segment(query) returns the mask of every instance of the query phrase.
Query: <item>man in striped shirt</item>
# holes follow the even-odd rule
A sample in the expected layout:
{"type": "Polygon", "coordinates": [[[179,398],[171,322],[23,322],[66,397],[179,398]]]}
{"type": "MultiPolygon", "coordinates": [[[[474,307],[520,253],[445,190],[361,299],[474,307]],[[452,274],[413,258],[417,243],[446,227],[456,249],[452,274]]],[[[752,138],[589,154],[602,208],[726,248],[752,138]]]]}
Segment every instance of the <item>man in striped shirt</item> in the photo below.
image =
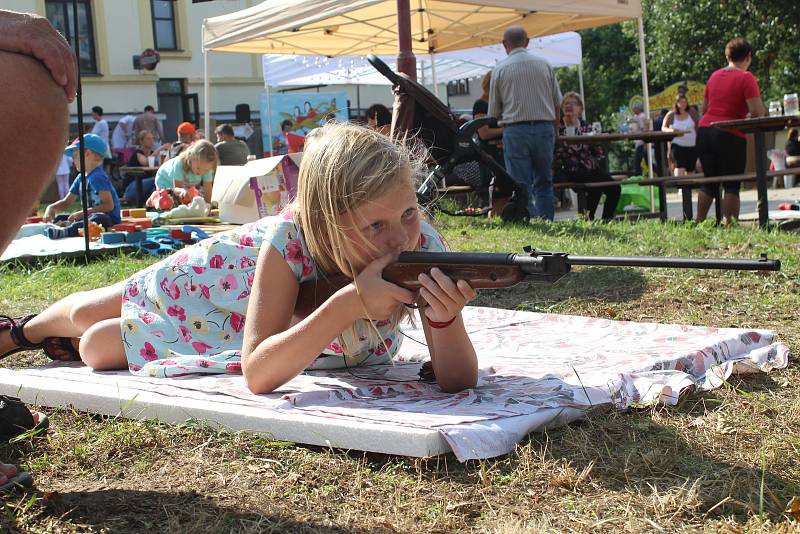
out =
{"type": "Polygon", "coordinates": [[[529,41],[525,28],[510,27],[504,32],[503,43],[508,57],[498,63],[492,74],[489,99],[489,115],[498,118],[499,124],[503,126],[503,143],[506,168],[511,176],[528,190],[528,212],[530,216],[554,220],[554,204],[552,178],[552,163],[562,95],[552,68],[546,61],[526,52],[529,41]]]}

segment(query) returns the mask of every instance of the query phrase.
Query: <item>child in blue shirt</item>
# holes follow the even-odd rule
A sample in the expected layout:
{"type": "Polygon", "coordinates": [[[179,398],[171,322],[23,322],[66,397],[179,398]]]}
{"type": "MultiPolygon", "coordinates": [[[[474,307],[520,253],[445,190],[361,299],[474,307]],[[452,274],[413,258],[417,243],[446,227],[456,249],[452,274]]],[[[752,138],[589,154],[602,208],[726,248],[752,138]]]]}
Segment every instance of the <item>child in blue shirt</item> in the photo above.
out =
{"type": "MultiPolygon", "coordinates": [[[[84,155],[87,173],[86,177],[90,207],[88,207],[89,221],[101,225],[107,230],[112,226],[121,222],[119,198],[103,168],[104,155],[108,149],[107,143],[97,135],[87,133],[83,138],[85,150],[84,155]]],[[[81,174],[74,181],[65,197],[47,207],[43,217],[46,223],[52,221],[57,211],[69,208],[77,199],[81,198],[81,174]]],[[[83,211],[78,211],[69,215],[67,220],[73,223],[65,228],[48,228],[48,236],[52,239],[78,236],[78,230],[83,228],[83,211]]],[[[80,170],[80,164],[79,143],[77,139],[65,149],[65,154],[71,155],[76,166],[80,170]]]]}
{"type": "Polygon", "coordinates": [[[207,203],[211,202],[213,182],[213,176],[216,169],[218,158],[214,145],[205,139],[194,142],[176,157],[166,161],[158,170],[155,180],[156,190],[169,190],[180,202],[188,204],[200,189],[207,203]]]}

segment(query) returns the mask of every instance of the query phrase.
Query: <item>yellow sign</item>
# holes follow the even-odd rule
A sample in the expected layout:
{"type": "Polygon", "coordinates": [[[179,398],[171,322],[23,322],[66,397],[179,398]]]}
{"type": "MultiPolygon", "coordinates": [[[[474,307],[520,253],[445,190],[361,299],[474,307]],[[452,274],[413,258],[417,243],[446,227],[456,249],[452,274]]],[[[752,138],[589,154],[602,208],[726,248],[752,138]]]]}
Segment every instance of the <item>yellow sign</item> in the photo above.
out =
{"type": "MultiPolygon", "coordinates": [[[[686,94],[690,105],[702,105],[704,98],[705,85],[699,82],[691,81],[685,82],[681,81],[673,84],[667,87],[659,94],[650,96],[649,102],[651,111],[655,111],[661,109],[672,109],[678,94],[678,87],[685,86],[689,89],[686,94]]],[[[635,103],[643,103],[644,99],[639,95],[632,98],[629,104],[631,109],[635,103]]]]}

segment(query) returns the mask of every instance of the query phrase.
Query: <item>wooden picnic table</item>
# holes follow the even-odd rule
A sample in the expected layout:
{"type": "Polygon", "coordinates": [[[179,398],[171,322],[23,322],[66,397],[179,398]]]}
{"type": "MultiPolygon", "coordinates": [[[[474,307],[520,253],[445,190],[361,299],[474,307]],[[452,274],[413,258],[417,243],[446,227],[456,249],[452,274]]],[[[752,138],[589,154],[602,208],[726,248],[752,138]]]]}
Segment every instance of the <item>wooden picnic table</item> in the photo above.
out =
{"type": "MultiPolygon", "coordinates": [[[[668,164],[666,156],[666,142],[671,141],[677,137],[683,136],[684,132],[675,130],[670,132],[658,131],[649,131],[625,133],[605,133],[564,136],[559,136],[556,141],[568,144],[603,144],[615,141],[642,141],[646,143],[659,143],[660,161],[659,175],[665,178],[668,174],[668,164]]],[[[652,184],[657,186],[659,198],[659,218],[663,221],[667,221],[667,206],[666,185],[661,181],[653,181],[652,184]]],[[[643,183],[640,185],[648,185],[643,183]]]]}
{"type": "Polygon", "coordinates": [[[132,176],[136,184],[136,207],[145,207],[145,203],[142,180],[147,175],[154,176],[159,167],[139,166],[124,166],[119,169],[121,173],[132,176]]]}
{"type": "Polygon", "coordinates": [[[765,132],[781,130],[789,127],[800,126],[800,116],[795,115],[785,116],[770,116],[727,121],[720,121],[711,123],[712,127],[725,129],[730,128],[754,134],[756,162],[757,205],[759,226],[763,228],[767,228],[769,216],[766,156],[765,132]]]}

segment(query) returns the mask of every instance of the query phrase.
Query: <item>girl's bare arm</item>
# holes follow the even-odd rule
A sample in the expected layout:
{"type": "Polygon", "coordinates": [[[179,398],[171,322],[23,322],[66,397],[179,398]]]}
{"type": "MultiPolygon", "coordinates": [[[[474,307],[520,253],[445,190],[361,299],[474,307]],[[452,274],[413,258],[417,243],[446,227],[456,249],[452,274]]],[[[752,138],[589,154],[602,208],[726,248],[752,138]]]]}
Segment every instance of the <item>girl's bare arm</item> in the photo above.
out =
{"type": "Polygon", "coordinates": [[[465,281],[455,282],[437,269],[433,269],[430,276],[421,275],[420,280],[423,284],[421,294],[429,307],[420,313],[433,367],[437,382],[444,392],[454,393],[476,386],[477,380],[477,356],[473,345],[466,332],[461,315],[462,308],[476,296],[476,292],[465,281]],[[456,318],[450,325],[443,328],[433,328],[429,321],[445,322],[454,317],[456,318]]]}
{"type": "Polygon", "coordinates": [[[330,342],[356,320],[366,315],[378,319],[385,319],[400,301],[413,302],[413,293],[383,280],[380,276],[383,267],[391,261],[389,257],[373,262],[359,276],[359,288],[351,283],[337,291],[303,319],[292,325],[292,318],[298,295],[299,285],[281,253],[266,244],[260,252],[247,312],[242,353],[242,369],[248,387],[256,394],[272,392],[308,367],[330,342]]]}

